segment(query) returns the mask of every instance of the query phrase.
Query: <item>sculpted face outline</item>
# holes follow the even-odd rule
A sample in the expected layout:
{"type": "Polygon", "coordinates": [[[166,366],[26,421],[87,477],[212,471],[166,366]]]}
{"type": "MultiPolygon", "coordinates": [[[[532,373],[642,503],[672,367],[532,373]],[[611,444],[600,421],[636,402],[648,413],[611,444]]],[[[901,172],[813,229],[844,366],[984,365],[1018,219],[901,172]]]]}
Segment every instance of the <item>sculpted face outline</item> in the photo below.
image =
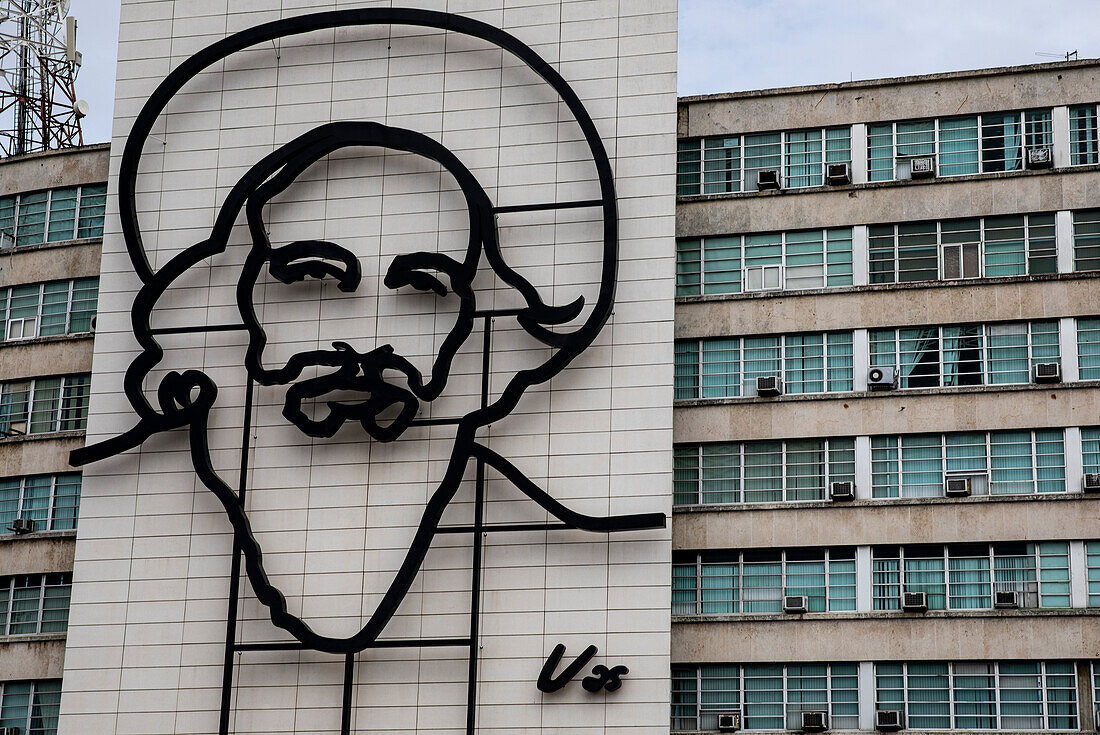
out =
{"type": "Polygon", "coordinates": [[[249,292],[249,308],[240,311],[250,335],[246,364],[250,374],[261,386],[288,385],[282,415],[307,435],[319,438],[331,438],[346,421],[357,421],[372,438],[386,442],[397,440],[417,414],[420,403],[433,401],[444,391],[455,355],[473,332],[476,296],[472,286],[486,242],[495,249],[497,236],[490,199],[472,173],[446,148],[424,135],[371,122],[329,124],[307,134],[338,137],[339,143],[310,150],[306,155],[298,154],[294,142],[281,148],[287,158],[280,171],[249,194],[245,209],[252,246],[238,284],[239,297],[249,292]],[[460,301],[455,321],[440,346],[427,377],[388,343],[361,354],[346,342],[332,342],[332,348],[298,352],[279,367],[264,359],[268,338],[255,313],[253,294],[265,268],[278,280],[289,285],[311,278],[333,278],[341,292],[352,293],[361,288],[362,276],[358,256],[336,243],[314,240],[298,241],[273,249],[262,214],[265,207],[311,165],[332,152],[355,146],[376,146],[418,154],[441,165],[459,183],[466,202],[470,226],[466,252],[461,262],[446,254],[430,252],[402,253],[390,261],[382,284],[395,291],[406,286],[443,297],[451,293],[460,301]],[[316,419],[306,414],[303,403],[337,392],[342,394],[325,402],[328,414],[316,419]],[[300,380],[304,370],[317,367],[336,368],[319,376],[300,380]],[[403,387],[386,379],[385,372],[398,372],[406,383],[403,387]],[[447,285],[431,273],[446,275],[447,285]],[[362,398],[349,400],[348,392],[362,398]]]}
{"type": "MultiPolygon", "coordinates": [[[[611,163],[590,114],[560,74],[528,46],[500,29],[466,17],[434,11],[399,8],[364,8],[316,13],[266,23],[226,37],[185,60],[159,85],[136,119],[123,151],[119,175],[119,209],[123,236],[135,272],[142,283],[132,308],[132,328],[140,350],[125,374],[124,389],[139,422],[125,433],[72,452],[70,462],[75,466],[108,458],[140,445],[153,434],[186,427],[196,475],[219,500],[233,529],[253,591],[275,624],[308,648],[324,652],[352,654],[373,646],[409,590],[471,461],[492,468],[567,528],[607,533],[665,526],[663,512],[594,517],[573,511],[547,494],[506,459],[476,440],[477,430],[509,415],[527,388],[550,381],[590,345],[610,317],[616,284],[618,239],[617,207],[611,163]],[[373,406],[335,410],[333,420],[304,421],[292,402],[283,408],[304,432],[330,437],[344,420],[358,420],[381,440],[388,440],[387,428],[369,420],[381,403],[402,398],[384,392],[369,372],[392,358],[378,354],[370,361],[344,354],[342,347],[293,360],[272,372],[261,360],[266,337],[254,311],[251,290],[264,267],[285,283],[308,277],[335,276],[342,287],[353,287],[357,277],[344,249],[314,240],[276,248],[255,235],[236,290],[241,324],[153,330],[149,318],[165,291],[189,269],[226,250],[233,227],[242,209],[253,227],[265,198],[253,195],[263,187],[297,175],[305,164],[348,145],[362,145],[363,139],[381,147],[430,155],[456,176],[471,205],[471,247],[457,272],[473,274],[482,252],[497,276],[519,292],[526,306],[503,313],[475,311],[472,290],[459,294],[467,315],[446,339],[456,341],[440,353],[452,355],[469,335],[475,317],[512,316],[531,335],[554,349],[542,365],[515,373],[498,396],[458,420],[453,451],[443,478],[429,497],[407,555],[373,614],[357,633],[347,638],[323,636],[288,610],[284,596],[268,579],[261,550],[241,501],[245,487],[233,488],[213,469],[207,429],[219,388],[202,370],[169,371],[156,387],[157,407],[147,398],[145,381],[165,356],[158,335],[174,332],[248,331],[246,367],[253,381],[264,386],[290,380],[310,363],[339,368],[332,386],[314,382],[300,391],[302,399],[357,382],[382,396],[373,406]],[[301,136],[259,161],[227,194],[208,238],[183,251],[154,273],[146,253],[137,215],[136,194],[139,163],[154,124],[176,94],[202,71],[248,47],[319,30],[372,25],[406,25],[460,33],[506,50],[554,90],[582,132],[596,170],[600,192],[599,199],[494,208],[472,175],[466,184],[460,177],[469,173],[446,148],[419,133],[368,122],[327,123],[301,136]],[[584,207],[601,211],[603,234],[598,294],[578,327],[551,328],[578,320],[586,303],[583,298],[562,306],[546,305],[535,287],[507,264],[496,241],[494,218],[497,213],[584,207]]],[[[424,284],[423,267],[446,269],[455,266],[421,252],[386,272],[387,287],[424,284]]],[[[417,389],[425,396],[442,389],[449,361],[440,359],[417,389]]],[[[246,403],[246,427],[251,417],[251,382],[246,403]]]]}

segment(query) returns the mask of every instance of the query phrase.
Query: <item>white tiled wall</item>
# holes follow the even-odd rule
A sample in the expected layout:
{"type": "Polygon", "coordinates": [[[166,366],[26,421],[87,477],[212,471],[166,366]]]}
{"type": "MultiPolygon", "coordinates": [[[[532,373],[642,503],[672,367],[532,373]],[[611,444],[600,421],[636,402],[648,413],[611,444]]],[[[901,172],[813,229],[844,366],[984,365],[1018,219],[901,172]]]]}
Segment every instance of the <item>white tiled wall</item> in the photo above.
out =
{"type": "MultiPolygon", "coordinates": [[[[588,513],[670,512],[676,0],[411,0],[406,5],[466,14],[512,32],[550,62],[578,92],[603,136],[616,176],[620,222],[620,274],[614,314],[591,348],[549,383],[529,390],[513,415],[482,432],[481,438],[559,500],[588,513]]],[[[553,93],[510,56],[470,37],[388,27],[320,32],[244,51],[190,82],[159,119],[143,154],[136,201],[153,267],[206,237],[225,195],[251,164],[297,135],[328,121],[366,119],[414,129],[443,142],[471,169],[497,206],[591,197],[597,189],[578,128],[553,93]]],[[[143,447],[85,469],[60,733],[217,733],[231,543],[230,528],[216,499],[195,479],[183,430],[151,438],[143,447]]],[[[484,552],[478,723],[480,732],[659,732],[668,728],[669,536],[668,529],[607,536],[577,532],[490,534],[484,552]],[[589,644],[600,646],[595,663],[629,666],[624,686],[614,693],[589,694],[576,682],[547,696],[534,687],[544,659],[558,642],[568,645],[567,662],[589,644]]],[[[413,427],[396,443],[382,444],[347,426],[331,440],[311,440],[282,419],[280,391],[260,388],[251,444],[248,509],[273,579],[287,595],[290,608],[322,632],[348,636],[369,617],[403,554],[450,452],[451,429],[413,427]]],[[[363,350],[388,341],[424,369],[446,331],[448,314],[435,297],[395,295],[380,284],[391,256],[420,249],[461,255],[467,215],[450,177],[412,156],[362,149],[338,153],[307,171],[266,213],[274,245],[308,238],[336,241],[361,255],[364,283],[357,297],[338,297],[332,285],[285,286],[271,281],[257,292],[257,310],[279,355],[344,339],[363,350]]],[[[310,11],[391,5],[367,0],[123,0],[111,190],[116,192],[119,155],[132,121],[157,83],[188,56],[230,32],[310,11]]],[[[464,649],[369,650],[356,658],[353,731],[359,733],[464,732],[467,660],[464,649]]],[[[313,652],[269,652],[238,655],[230,733],[338,733],[343,659],[313,652]]],[[[506,259],[556,305],[595,295],[601,225],[590,209],[500,216],[498,227],[506,259]]],[[[110,199],[88,441],[101,440],[134,424],[120,381],[137,348],[127,325],[136,282],[119,231],[116,200],[110,199]]],[[[221,388],[210,431],[216,468],[235,483],[242,439],[243,339],[233,332],[165,338],[166,358],[148,388],[168,369],[201,368],[221,388]]],[[[439,538],[384,637],[466,634],[469,624],[470,539],[439,538]]],[[[232,322],[234,289],[248,234],[239,222],[229,249],[182,277],[158,305],[153,326],[232,322]]],[[[551,351],[504,318],[494,325],[491,393],[498,393],[516,371],[543,362],[551,351]]],[[[424,417],[462,414],[479,399],[481,328],[459,353],[446,394],[424,408],[424,417]]],[[[545,514],[492,472],[488,484],[487,521],[546,520],[545,514]]],[[[239,641],[286,640],[243,583],[239,641]]],[[[516,305],[516,295],[484,265],[477,282],[480,307],[516,305]]],[[[472,518],[472,471],[443,521],[456,524],[472,518]]]]}

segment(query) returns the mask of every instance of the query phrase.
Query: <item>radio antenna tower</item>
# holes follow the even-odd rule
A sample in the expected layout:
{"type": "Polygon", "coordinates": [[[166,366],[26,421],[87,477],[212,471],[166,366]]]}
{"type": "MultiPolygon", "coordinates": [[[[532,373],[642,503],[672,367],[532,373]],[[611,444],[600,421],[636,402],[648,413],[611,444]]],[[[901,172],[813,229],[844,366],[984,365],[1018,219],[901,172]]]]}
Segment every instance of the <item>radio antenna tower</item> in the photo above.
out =
{"type": "Polygon", "coordinates": [[[76,98],[75,79],[81,63],[81,56],[76,50],[76,19],[68,15],[70,0],[0,0],[0,157],[83,145],[81,120],[89,111],[87,103],[76,98]]]}

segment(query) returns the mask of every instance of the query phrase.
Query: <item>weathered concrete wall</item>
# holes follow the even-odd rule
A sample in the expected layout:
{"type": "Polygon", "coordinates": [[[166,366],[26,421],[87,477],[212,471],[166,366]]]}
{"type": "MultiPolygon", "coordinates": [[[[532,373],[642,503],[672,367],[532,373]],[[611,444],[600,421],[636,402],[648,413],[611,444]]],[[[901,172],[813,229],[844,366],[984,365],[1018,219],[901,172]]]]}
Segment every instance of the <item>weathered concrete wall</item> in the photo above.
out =
{"type": "Polygon", "coordinates": [[[1031,171],[809,189],[797,189],[765,194],[753,193],[715,196],[678,202],[677,211],[677,237],[688,237],[869,224],[1078,209],[1100,206],[1100,168],[1092,166],[1084,169],[1058,169],[1057,176],[1048,171],[1031,171]]]}
{"type": "Polygon", "coordinates": [[[46,375],[58,375],[90,372],[91,367],[93,340],[90,336],[76,337],[42,338],[9,344],[0,349],[0,375],[5,380],[14,380],[46,375]]]}
{"type": "Polygon", "coordinates": [[[911,391],[846,393],[835,397],[805,397],[789,396],[773,399],[737,399],[705,405],[679,406],[674,413],[674,434],[677,442],[738,441],[800,437],[820,437],[1095,425],[1100,419],[1100,392],[1091,383],[1055,387],[1040,386],[984,387],[911,391]]]}
{"type": "Polygon", "coordinates": [[[19,637],[0,643],[0,680],[18,680],[54,679],[62,677],[65,649],[65,634],[19,637]]]}
{"type": "Polygon", "coordinates": [[[860,287],[841,291],[811,291],[766,296],[752,295],[728,299],[678,303],[676,311],[676,338],[792,333],[813,330],[849,330],[856,327],[868,328],[947,324],[970,322],[1050,319],[1067,316],[1095,316],[1100,310],[1100,273],[1094,274],[1069,274],[1025,280],[966,282],[958,281],[934,282],[917,285],[860,287]]]}
{"type": "Polygon", "coordinates": [[[53,188],[102,183],[107,180],[110,148],[109,144],[99,144],[61,151],[50,151],[5,159],[0,164],[0,196],[53,188]]]}
{"type": "Polygon", "coordinates": [[[73,567],[76,533],[71,531],[38,533],[22,536],[7,534],[0,536],[0,576],[72,571],[73,567]]]}
{"type": "Polygon", "coordinates": [[[958,660],[1066,659],[1100,657],[1100,613],[1067,615],[988,611],[978,614],[872,615],[854,616],[790,616],[767,621],[727,623],[677,623],[672,626],[672,658],[673,663],[774,662],[958,660]]]}
{"type": "Polygon", "coordinates": [[[713,511],[676,512],[673,525],[673,548],[679,550],[807,547],[811,546],[981,542],[1016,540],[1076,540],[1095,537],[1100,526],[1100,501],[1078,495],[1041,497],[985,498],[963,500],[859,501],[841,506],[822,503],[793,504],[783,509],[742,507],[713,511]]]}
{"type": "Polygon", "coordinates": [[[61,434],[41,435],[22,438],[12,438],[0,440],[0,477],[73,471],[68,462],[69,452],[84,445],[84,432],[78,431],[61,434]]]}
{"type": "Polygon", "coordinates": [[[844,83],[687,98],[680,102],[679,137],[690,137],[849,124],[858,122],[885,121],[1066,105],[1095,100],[1100,77],[1100,64],[1095,60],[1076,61],[844,83]]]}
{"type": "Polygon", "coordinates": [[[65,243],[51,243],[21,249],[3,256],[3,266],[0,270],[0,287],[39,282],[97,276],[100,270],[101,240],[97,238],[93,240],[82,240],[65,243]]]}

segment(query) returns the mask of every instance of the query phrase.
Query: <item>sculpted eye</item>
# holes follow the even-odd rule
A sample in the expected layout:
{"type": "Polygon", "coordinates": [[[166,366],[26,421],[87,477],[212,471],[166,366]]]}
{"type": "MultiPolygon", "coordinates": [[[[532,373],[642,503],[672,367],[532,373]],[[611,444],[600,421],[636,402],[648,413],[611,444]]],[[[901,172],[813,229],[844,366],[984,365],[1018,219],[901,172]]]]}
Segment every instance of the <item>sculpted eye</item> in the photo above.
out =
{"type": "Polygon", "coordinates": [[[388,270],[384,280],[385,285],[393,290],[407,285],[425,292],[430,291],[445,297],[448,292],[446,285],[429,271],[446,273],[453,279],[462,267],[458,262],[445,255],[430,253],[410,253],[395,257],[388,270]]]}
{"type": "Polygon", "coordinates": [[[328,277],[337,278],[339,290],[351,293],[357,289],[361,281],[361,268],[357,257],[348,250],[334,243],[323,241],[298,241],[283,247],[272,249],[269,259],[269,268],[272,276],[284,283],[289,284],[311,278],[322,279],[328,277]]]}

